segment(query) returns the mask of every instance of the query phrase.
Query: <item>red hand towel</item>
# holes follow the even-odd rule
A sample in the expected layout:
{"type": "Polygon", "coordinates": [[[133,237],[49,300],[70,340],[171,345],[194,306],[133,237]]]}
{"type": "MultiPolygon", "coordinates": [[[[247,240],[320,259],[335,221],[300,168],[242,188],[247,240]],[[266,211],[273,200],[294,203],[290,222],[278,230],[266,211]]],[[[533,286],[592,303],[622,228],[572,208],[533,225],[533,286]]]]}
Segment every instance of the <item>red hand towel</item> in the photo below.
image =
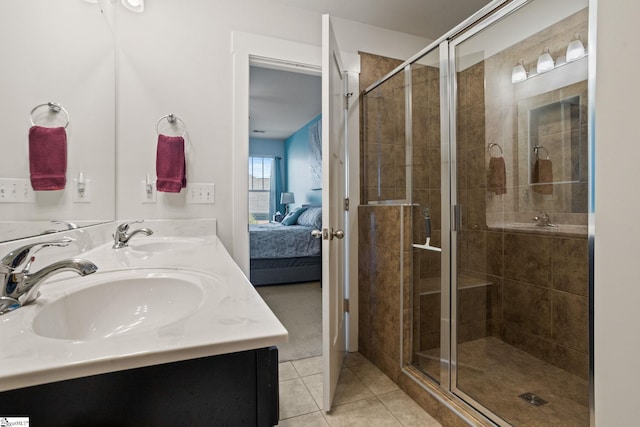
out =
{"type": "Polygon", "coordinates": [[[181,189],[186,187],[186,166],[184,150],[184,139],[180,136],[168,136],[160,134],[158,138],[156,164],[157,183],[156,184],[157,191],[175,193],[179,193],[181,189]]]}
{"type": "Polygon", "coordinates": [[[552,164],[551,160],[547,159],[537,159],[534,166],[532,181],[536,185],[532,186],[534,191],[540,194],[553,194],[553,175],[552,164]]]}
{"type": "Polygon", "coordinates": [[[29,131],[29,160],[31,184],[35,191],[52,190],[61,190],[65,188],[66,182],[67,154],[67,147],[66,132],[63,127],[50,128],[38,126],[32,126],[29,131]]]}
{"type": "Polygon", "coordinates": [[[506,184],[506,169],[505,162],[503,157],[490,157],[489,167],[487,173],[487,180],[488,190],[495,193],[497,195],[502,195],[507,193],[506,184]]]}

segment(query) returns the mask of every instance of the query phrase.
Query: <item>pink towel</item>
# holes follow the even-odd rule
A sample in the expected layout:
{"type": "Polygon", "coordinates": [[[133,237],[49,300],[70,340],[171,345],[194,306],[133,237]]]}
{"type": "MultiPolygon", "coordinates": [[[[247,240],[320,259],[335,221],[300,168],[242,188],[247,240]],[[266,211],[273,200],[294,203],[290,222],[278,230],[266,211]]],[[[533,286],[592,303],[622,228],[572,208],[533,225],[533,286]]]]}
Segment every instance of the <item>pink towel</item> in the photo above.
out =
{"type": "Polygon", "coordinates": [[[540,194],[553,194],[553,173],[551,160],[547,159],[536,159],[531,183],[538,184],[533,186],[534,191],[540,194]]]}
{"type": "Polygon", "coordinates": [[[506,184],[506,170],[505,161],[503,157],[491,157],[489,163],[489,167],[487,173],[487,181],[488,191],[493,192],[497,195],[502,195],[507,193],[506,184]]]}
{"type": "Polygon", "coordinates": [[[179,193],[181,189],[186,187],[186,166],[184,150],[184,139],[180,136],[168,136],[160,134],[158,138],[156,164],[157,183],[156,184],[157,191],[175,193],[179,193]]]}
{"type": "Polygon", "coordinates": [[[32,187],[34,191],[53,190],[64,190],[66,183],[67,151],[66,130],[62,127],[50,128],[38,126],[32,126],[29,131],[29,157],[30,175],[32,187]]]}

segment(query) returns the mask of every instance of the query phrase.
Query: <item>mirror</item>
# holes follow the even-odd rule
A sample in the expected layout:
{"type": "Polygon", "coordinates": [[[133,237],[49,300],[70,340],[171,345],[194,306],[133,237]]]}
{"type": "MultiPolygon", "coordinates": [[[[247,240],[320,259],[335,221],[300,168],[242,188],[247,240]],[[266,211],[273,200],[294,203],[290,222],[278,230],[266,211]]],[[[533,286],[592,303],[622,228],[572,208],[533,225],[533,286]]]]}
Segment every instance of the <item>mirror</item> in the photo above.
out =
{"type": "Polygon", "coordinates": [[[583,81],[527,98],[518,103],[518,173],[521,184],[520,211],[533,212],[542,205],[546,209],[556,213],[585,213],[587,192],[587,149],[587,80],[583,81]]]}
{"type": "Polygon", "coordinates": [[[98,5],[79,0],[52,2],[48,0],[22,0],[3,3],[0,33],[2,41],[3,65],[0,69],[0,91],[3,95],[0,105],[0,125],[2,129],[0,171],[0,241],[5,241],[107,221],[115,219],[115,50],[114,37],[108,24],[98,5]],[[31,185],[28,140],[31,119],[37,126],[56,127],[65,125],[66,116],[47,108],[49,102],[57,103],[68,112],[69,124],[65,130],[67,146],[66,184],[63,190],[34,192],[31,185]],[[81,172],[86,183],[84,194],[80,198],[76,188],[76,181],[81,172]],[[45,105],[31,113],[36,106],[45,105]]]}

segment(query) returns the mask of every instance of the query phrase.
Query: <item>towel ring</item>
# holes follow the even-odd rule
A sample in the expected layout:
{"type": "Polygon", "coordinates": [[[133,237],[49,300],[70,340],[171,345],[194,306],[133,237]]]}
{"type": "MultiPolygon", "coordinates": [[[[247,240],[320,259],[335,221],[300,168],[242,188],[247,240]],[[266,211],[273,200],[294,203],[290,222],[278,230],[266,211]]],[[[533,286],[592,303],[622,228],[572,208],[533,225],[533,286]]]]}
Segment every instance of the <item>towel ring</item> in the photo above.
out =
{"type": "Polygon", "coordinates": [[[533,148],[534,153],[538,159],[539,157],[539,150],[542,149],[546,154],[546,160],[549,160],[549,154],[548,150],[543,146],[541,145],[534,145],[533,148]]]}
{"type": "Polygon", "coordinates": [[[177,123],[177,122],[181,123],[184,129],[183,133],[182,133],[181,137],[184,137],[186,134],[186,125],[183,120],[171,113],[169,114],[161,117],[158,121],[156,126],[156,130],[158,135],[160,134],[159,127],[160,123],[165,119],[171,124],[173,125],[177,123]]]}
{"type": "Polygon", "coordinates": [[[56,114],[61,111],[65,113],[67,120],[64,126],[65,130],[70,122],[70,117],[68,111],[58,103],[54,102],[49,102],[42,104],[38,105],[31,110],[30,115],[30,122],[32,126],[35,126],[33,115],[36,110],[42,107],[48,107],[50,112],[56,114]]]}
{"type": "Polygon", "coordinates": [[[491,152],[492,148],[497,147],[500,151],[500,157],[504,156],[503,155],[503,150],[501,146],[497,143],[490,143],[488,146],[488,150],[490,155],[492,154],[491,152]]]}

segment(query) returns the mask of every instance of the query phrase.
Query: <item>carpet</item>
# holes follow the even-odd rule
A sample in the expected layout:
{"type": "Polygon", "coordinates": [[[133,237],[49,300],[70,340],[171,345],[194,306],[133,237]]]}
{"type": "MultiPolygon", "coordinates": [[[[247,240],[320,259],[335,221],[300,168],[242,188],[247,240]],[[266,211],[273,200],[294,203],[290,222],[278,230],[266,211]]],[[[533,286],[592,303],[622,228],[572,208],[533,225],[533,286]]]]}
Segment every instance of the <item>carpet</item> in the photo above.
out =
{"type": "Polygon", "coordinates": [[[311,282],[309,283],[265,286],[259,286],[255,288],[270,308],[287,330],[289,334],[289,342],[278,346],[280,362],[295,360],[322,355],[322,289],[319,282],[311,282]]]}

